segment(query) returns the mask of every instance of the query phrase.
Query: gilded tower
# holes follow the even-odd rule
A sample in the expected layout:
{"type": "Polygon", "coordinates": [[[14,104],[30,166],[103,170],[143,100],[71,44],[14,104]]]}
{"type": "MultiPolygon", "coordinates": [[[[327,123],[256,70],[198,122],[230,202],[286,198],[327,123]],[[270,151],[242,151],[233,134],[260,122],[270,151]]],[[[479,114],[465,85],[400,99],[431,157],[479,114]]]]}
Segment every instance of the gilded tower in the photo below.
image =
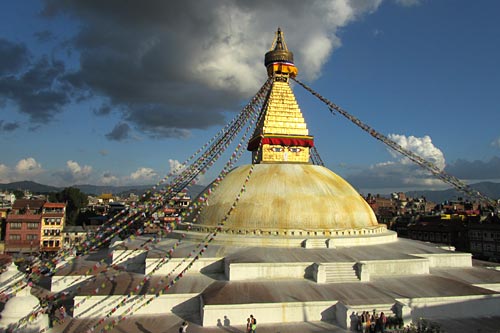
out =
{"type": "Polygon", "coordinates": [[[293,53],[288,50],[281,30],[279,27],[270,51],[265,54],[265,65],[267,69],[268,76],[272,78],[272,86],[265,104],[262,117],[248,145],[248,150],[252,151],[252,160],[256,163],[309,163],[309,150],[314,144],[313,137],[309,135],[308,129],[289,83],[289,78],[297,76],[298,70],[293,61],[293,53]]]}

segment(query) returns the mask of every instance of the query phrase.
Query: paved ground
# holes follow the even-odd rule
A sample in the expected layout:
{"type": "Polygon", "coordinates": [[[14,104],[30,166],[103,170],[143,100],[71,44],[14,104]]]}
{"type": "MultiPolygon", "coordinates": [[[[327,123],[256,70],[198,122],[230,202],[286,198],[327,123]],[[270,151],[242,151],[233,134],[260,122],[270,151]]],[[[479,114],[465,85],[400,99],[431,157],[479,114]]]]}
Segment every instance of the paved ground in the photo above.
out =
{"type": "MultiPolygon", "coordinates": [[[[140,317],[135,316],[133,319],[127,319],[108,332],[125,333],[177,333],[182,319],[174,315],[164,315],[166,316],[140,317]]],[[[350,332],[328,322],[311,322],[307,323],[279,324],[258,324],[257,333],[324,333],[328,332],[335,333],[343,333],[350,332]]],[[[222,323],[217,327],[203,327],[191,322],[188,328],[188,333],[214,333],[218,332],[239,333],[245,333],[245,325],[234,325],[230,322],[222,323]]],[[[88,320],[75,320],[70,322],[55,327],[49,332],[54,333],[73,333],[86,332],[93,322],[88,320]]],[[[196,323],[200,319],[194,319],[196,323]]],[[[99,332],[100,326],[95,332],[99,332]]]]}

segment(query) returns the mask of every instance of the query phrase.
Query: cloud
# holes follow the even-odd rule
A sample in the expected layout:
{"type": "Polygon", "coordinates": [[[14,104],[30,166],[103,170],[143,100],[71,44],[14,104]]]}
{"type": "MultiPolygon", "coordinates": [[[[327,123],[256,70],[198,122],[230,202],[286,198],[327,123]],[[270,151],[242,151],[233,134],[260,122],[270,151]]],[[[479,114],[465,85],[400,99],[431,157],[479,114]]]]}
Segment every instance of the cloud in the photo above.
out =
{"type": "Polygon", "coordinates": [[[446,167],[446,172],[447,172],[456,177],[461,179],[474,180],[500,179],[500,157],[494,157],[487,161],[481,161],[477,160],[473,161],[469,161],[462,159],[460,159],[451,164],[446,167]]]}
{"type": "Polygon", "coordinates": [[[119,181],[118,177],[115,176],[110,172],[107,171],[102,174],[100,180],[99,178],[99,183],[105,185],[118,185],[119,181]]]}
{"type": "Polygon", "coordinates": [[[109,115],[111,113],[112,109],[109,105],[102,105],[102,106],[97,109],[96,109],[93,111],[95,115],[102,116],[109,115]]]}
{"type": "Polygon", "coordinates": [[[34,35],[37,40],[41,42],[47,42],[54,39],[54,35],[51,31],[47,30],[42,30],[44,31],[35,32],[34,35]]]}
{"type": "Polygon", "coordinates": [[[15,171],[17,174],[17,178],[21,177],[30,177],[38,175],[43,172],[43,170],[41,164],[37,162],[34,158],[31,157],[21,160],[16,164],[15,171]]]}
{"type": "Polygon", "coordinates": [[[0,183],[7,183],[11,182],[10,174],[10,170],[6,165],[2,164],[0,164],[0,183]]]}
{"type": "Polygon", "coordinates": [[[69,159],[66,163],[66,169],[64,170],[54,172],[53,176],[62,180],[66,184],[72,184],[80,182],[84,182],[89,180],[92,174],[93,168],[88,165],[82,167],[79,163],[69,159]]]}
{"type": "Polygon", "coordinates": [[[109,153],[110,152],[104,149],[103,149],[99,151],[99,154],[102,156],[107,156],[109,153]]]}
{"type": "Polygon", "coordinates": [[[13,168],[10,167],[4,164],[0,164],[0,183],[7,183],[16,181],[29,180],[33,180],[37,177],[45,173],[45,171],[40,163],[36,161],[33,157],[27,157],[27,158],[19,160],[13,168]]]}
{"type": "MultiPolygon", "coordinates": [[[[346,176],[346,180],[354,186],[358,188],[362,187],[368,189],[372,188],[376,189],[391,188],[403,188],[442,187],[444,183],[428,171],[393,150],[388,150],[394,160],[382,162],[371,166],[370,168],[353,173],[346,176]]],[[[426,136],[420,138],[413,136],[407,136],[396,134],[391,134],[387,136],[405,149],[413,152],[428,161],[432,163],[441,170],[444,169],[446,164],[444,156],[440,149],[434,146],[430,137],[426,136]]]]}
{"type": "Polygon", "coordinates": [[[500,137],[491,142],[491,144],[493,147],[500,148],[500,137]]]}
{"type": "MultiPolygon", "coordinates": [[[[341,45],[338,29],[377,9],[381,1],[339,0],[309,2],[296,0],[252,1],[169,1],[124,2],[116,0],[75,2],[60,0],[46,0],[43,15],[50,17],[57,15],[67,15],[78,21],[81,28],[68,47],[80,53],[80,68],[64,77],[75,87],[107,99],[113,109],[121,113],[122,119],[138,130],[154,138],[171,137],[187,137],[193,129],[204,129],[211,126],[224,124],[227,110],[237,111],[241,106],[241,101],[250,98],[265,80],[266,72],[263,66],[263,55],[269,48],[278,24],[285,30],[287,44],[295,54],[295,60],[303,77],[310,80],[319,77],[323,66],[333,51],[341,45]]],[[[116,139],[115,133],[108,133],[110,139],[116,139]]],[[[100,110],[101,115],[109,110],[100,110]]]]}
{"type": "Polygon", "coordinates": [[[77,162],[70,160],[68,161],[67,162],[67,167],[71,173],[73,175],[77,177],[87,177],[92,171],[92,167],[87,165],[83,167],[80,166],[77,162]]]}
{"type": "Polygon", "coordinates": [[[134,172],[130,175],[130,179],[134,181],[150,181],[158,177],[158,175],[153,169],[144,167],[141,167],[134,172]]]}
{"type": "MultiPolygon", "coordinates": [[[[393,134],[389,134],[388,137],[395,142],[405,149],[413,152],[424,159],[432,163],[441,170],[445,168],[445,159],[443,154],[440,149],[434,146],[430,137],[426,136],[420,138],[413,136],[407,137],[403,135],[393,134]]],[[[399,157],[402,164],[407,164],[414,163],[407,158],[395,152],[391,148],[390,152],[393,157],[399,157]]]]}
{"type": "Polygon", "coordinates": [[[181,161],[170,159],[168,160],[169,166],[169,174],[176,175],[180,174],[185,168],[186,170],[186,166],[182,165],[181,161]]]}
{"type": "Polygon", "coordinates": [[[377,38],[378,37],[382,35],[383,35],[383,31],[379,29],[374,29],[373,32],[373,36],[377,38]]]}
{"type": "Polygon", "coordinates": [[[0,120],[0,130],[4,132],[10,132],[15,130],[20,127],[19,123],[17,122],[5,122],[2,120],[0,120]]]}
{"type": "MultiPolygon", "coordinates": [[[[63,76],[65,73],[65,66],[63,62],[44,56],[28,67],[26,71],[15,75],[11,74],[0,76],[0,99],[11,101],[17,106],[18,111],[28,116],[32,122],[40,124],[52,120],[55,115],[63,111],[62,107],[70,102],[71,89],[65,83],[63,76]]],[[[20,67],[20,63],[16,65],[20,67]]]]}
{"type": "Polygon", "coordinates": [[[130,126],[126,123],[118,123],[113,129],[110,133],[106,134],[106,138],[110,140],[117,141],[121,141],[125,140],[129,138],[129,134],[131,130],[130,126]]]}
{"type": "Polygon", "coordinates": [[[16,43],[0,38],[0,77],[4,75],[10,74],[14,73],[28,65],[30,56],[29,52],[26,46],[20,43],[16,43]]]}

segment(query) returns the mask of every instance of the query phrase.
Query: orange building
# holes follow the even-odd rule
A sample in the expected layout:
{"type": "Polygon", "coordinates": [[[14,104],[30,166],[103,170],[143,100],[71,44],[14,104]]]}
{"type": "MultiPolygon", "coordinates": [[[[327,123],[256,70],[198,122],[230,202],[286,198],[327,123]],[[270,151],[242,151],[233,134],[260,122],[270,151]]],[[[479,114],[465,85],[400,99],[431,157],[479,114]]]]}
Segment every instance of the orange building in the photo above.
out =
{"type": "Polygon", "coordinates": [[[42,218],[41,216],[42,225],[41,223],[40,251],[45,252],[52,252],[60,250],[63,244],[63,229],[65,224],[66,212],[66,203],[55,203],[47,202],[43,205],[42,218]]]}

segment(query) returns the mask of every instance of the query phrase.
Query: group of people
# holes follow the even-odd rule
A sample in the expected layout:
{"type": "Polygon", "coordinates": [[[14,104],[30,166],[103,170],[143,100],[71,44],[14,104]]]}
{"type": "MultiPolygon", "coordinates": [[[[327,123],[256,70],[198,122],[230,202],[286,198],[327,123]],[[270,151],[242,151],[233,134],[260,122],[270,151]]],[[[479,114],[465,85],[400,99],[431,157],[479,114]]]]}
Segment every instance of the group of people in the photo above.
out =
{"type": "MultiPolygon", "coordinates": [[[[247,323],[246,332],[249,333],[256,333],[256,329],[257,321],[253,315],[250,315],[249,319],[248,317],[247,319],[247,323]]],[[[187,321],[183,321],[183,322],[179,328],[179,333],[187,333],[188,323],[187,321]]]]}
{"type": "Polygon", "coordinates": [[[254,317],[255,316],[251,315],[249,316],[251,317],[247,318],[247,323],[246,332],[249,333],[256,333],[256,329],[257,321],[254,317]]]}
{"type": "Polygon", "coordinates": [[[357,313],[354,316],[354,321],[353,326],[357,332],[366,333],[384,333],[387,319],[383,311],[379,315],[374,309],[373,312],[365,311],[361,314],[357,313]]]}

